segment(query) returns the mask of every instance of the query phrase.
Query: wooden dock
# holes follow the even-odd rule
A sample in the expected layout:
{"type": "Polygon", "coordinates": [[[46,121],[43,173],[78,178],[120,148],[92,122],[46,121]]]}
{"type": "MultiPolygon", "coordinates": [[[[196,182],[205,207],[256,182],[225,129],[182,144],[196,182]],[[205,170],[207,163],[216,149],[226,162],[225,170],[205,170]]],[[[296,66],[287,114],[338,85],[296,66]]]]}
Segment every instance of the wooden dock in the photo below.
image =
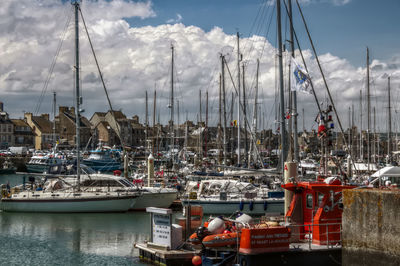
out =
{"type": "Polygon", "coordinates": [[[171,250],[165,247],[153,244],[149,242],[147,243],[134,244],[134,247],[139,249],[139,259],[144,262],[156,265],[169,266],[177,266],[192,265],[192,259],[195,255],[199,255],[201,251],[177,250],[171,250]]]}

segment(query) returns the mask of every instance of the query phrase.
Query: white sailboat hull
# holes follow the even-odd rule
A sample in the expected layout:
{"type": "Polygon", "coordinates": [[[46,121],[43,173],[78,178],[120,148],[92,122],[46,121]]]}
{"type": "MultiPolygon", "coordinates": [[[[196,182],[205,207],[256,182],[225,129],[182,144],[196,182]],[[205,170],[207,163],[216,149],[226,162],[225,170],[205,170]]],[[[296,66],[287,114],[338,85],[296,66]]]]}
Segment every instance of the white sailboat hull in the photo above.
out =
{"type": "Polygon", "coordinates": [[[177,192],[175,191],[170,191],[166,192],[160,191],[162,192],[143,192],[138,198],[132,209],[133,210],[143,210],[149,207],[168,208],[173,202],[177,197],[177,192]]]}
{"type": "Polygon", "coordinates": [[[56,199],[48,198],[44,197],[40,199],[5,198],[1,200],[0,207],[2,211],[11,212],[32,212],[55,213],[77,213],[100,212],[126,212],[136,203],[137,195],[113,196],[104,195],[104,194],[102,195],[91,195],[84,197],[60,197],[56,199]]]}
{"type": "Polygon", "coordinates": [[[203,209],[203,213],[208,214],[231,214],[239,211],[247,214],[262,215],[267,213],[282,214],[284,213],[284,199],[262,200],[254,200],[251,207],[252,200],[243,200],[242,203],[243,207],[241,211],[241,200],[230,200],[208,199],[204,199],[194,200],[182,199],[182,205],[185,206],[189,204],[194,205],[201,205],[203,209]]]}

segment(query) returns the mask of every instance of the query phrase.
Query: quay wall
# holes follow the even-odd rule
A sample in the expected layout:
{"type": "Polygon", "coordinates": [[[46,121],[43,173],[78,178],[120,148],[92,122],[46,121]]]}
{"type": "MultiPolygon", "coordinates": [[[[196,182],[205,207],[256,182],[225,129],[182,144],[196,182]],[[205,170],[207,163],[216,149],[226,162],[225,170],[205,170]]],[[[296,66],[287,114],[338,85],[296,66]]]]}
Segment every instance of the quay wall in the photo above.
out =
{"type": "Polygon", "coordinates": [[[344,207],[342,219],[342,265],[400,265],[400,190],[364,189],[343,190],[343,201],[344,207]]]}
{"type": "Polygon", "coordinates": [[[29,156],[15,156],[13,157],[0,157],[0,166],[2,167],[4,162],[6,159],[12,162],[12,164],[16,167],[18,172],[25,172],[27,171],[26,167],[26,163],[29,162],[30,158],[29,156]]]}

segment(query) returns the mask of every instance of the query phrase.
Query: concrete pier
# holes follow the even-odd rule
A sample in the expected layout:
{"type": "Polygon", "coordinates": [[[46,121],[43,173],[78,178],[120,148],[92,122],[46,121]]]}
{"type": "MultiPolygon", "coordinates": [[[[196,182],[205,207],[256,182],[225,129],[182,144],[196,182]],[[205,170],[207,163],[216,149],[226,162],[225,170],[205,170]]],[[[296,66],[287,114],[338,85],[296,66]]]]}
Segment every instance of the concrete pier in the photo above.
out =
{"type": "Polygon", "coordinates": [[[400,190],[364,189],[343,190],[343,200],[344,208],[342,220],[342,248],[342,261],[343,265],[400,265],[400,190]]]}

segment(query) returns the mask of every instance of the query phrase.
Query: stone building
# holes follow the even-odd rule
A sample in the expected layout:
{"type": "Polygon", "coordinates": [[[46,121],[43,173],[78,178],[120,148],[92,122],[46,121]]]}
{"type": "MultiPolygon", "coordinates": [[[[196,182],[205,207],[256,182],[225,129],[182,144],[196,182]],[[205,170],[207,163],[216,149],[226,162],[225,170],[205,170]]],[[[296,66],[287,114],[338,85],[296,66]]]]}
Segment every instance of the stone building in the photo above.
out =
{"type": "Polygon", "coordinates": [[[142,147],[140,146],[146,147],[146,127],[139,123],[139,117],[136,115],[132,117],[132,118],[130,121],[131,128],[132,144],[130,144],[134,147],[142,147]]]}
{"type": "Polygon", "coordinates": [[[10,119],[8,113],[4,111],[2,102],[0,102],[0,148],[5,149],[11,146],[14,146],[14,138],[13,134],[14,129],[14,125],[10,119]]]}
{"type": "Polygon", "coordinates": [[[43,114],[39,116],[35,116],[31,113],[25,113],[24,115],[25,121],[31,128],[34,135],[34,146],[36,150],[43,150],[52,148],[55,141],[53,138],[53,123],[49,119],[49,114],[43,114]]]}
{"type": "Polygon", "coordinates": [[[126,146],[132,146],[132,130],[131,121],[120,111],[108,111],[107,113],[103,112],[95,112],[90,119],[91,126],[94,132],[94,142],[97,143],[100,141],[110,146],[118,146],[122,145],[121,141],[119,135],[118,137],[119,131],[123,144],[126,146]]]}
{"type": "Polygon", "coordinates": [[[34,147],[34,144],[35,136],[32,130],[32,129],[24,119],[11,119],[12,122],[14,126],[14,146],[34,147]]]}
{"type": "MultiPolygon", "coordinates": [[[[59,108],[59,113],[56,119],[56,129],[59,135],[60,141],[60,146],[67,148],[72,148],[76,146],[76,129],[75,122],[76,124],[75,115],[75,108],[73,107],[67,108],[69,107],[61,106],[59,108]]],[[[80,122],[80,146],[85,147],[90,139],[91,135],[91,125],[88,119],[81,115],[80,122]]]]}

